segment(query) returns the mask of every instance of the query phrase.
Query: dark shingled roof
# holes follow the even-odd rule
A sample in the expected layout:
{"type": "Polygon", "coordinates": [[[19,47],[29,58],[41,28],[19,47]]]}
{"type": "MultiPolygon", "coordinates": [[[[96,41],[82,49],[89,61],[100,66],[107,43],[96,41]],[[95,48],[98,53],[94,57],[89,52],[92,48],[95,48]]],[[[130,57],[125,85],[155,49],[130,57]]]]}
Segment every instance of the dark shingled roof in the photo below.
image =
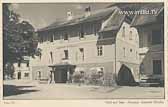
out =
{"type": "Polygon", "coordinates": [[[48,26],[38,30],[38,32],[43,31],[49,30],[62,27],[69,26],[82,23],[90,22],[100,20],[107,17],[107,16],[112,14],[117,7],[114,6],[114,7],[107,8],[91,12],[91,15],[87,17],[83,16],[85,15],[74,16],[74,18],[70,20],[64,19],[58,20],[52,24],[48,26]]]}
{"type": "Polygon", "coordinates": [[[131,24],[131,26],[135,26],[134,27],[143,25],[151,23],[156,21],[157,20],[157,16],[159,15],[162,10],[163,12],[164,5],[163,7],[163,3],[154,3],[156,4],[152,3],[154,4],[147,4],[141,7],[140,10],[153,10],[153,9],[157,11],[157,14],[152,14],[148,15],[146,14],[142,14],[138,15],[140,14],[135,15],[135,16],[131,24]]]}

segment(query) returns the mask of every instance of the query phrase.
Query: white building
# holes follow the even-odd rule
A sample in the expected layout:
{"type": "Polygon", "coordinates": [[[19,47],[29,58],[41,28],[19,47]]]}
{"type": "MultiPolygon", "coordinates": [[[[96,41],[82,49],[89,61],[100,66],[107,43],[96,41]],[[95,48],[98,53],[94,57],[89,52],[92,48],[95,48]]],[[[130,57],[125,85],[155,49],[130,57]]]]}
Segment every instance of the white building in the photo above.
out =
{"type": "Polygon", "coordinates": [[[103,9],[95,11],[91,11],[90,7],[86,9],[84,14],[76,16],[72,14],[74,12],[68,12],[67,18],[59,20],[56,22],[42,29],[38,30],[38,32],[40,39],[38,46],[38,48],[42,49],[42,53],[41,56],[35,58],[30,60],[30,64],[32,72],[33,79],[41,78],[42,79],[48,79],[50,70],[54,70],[54,78],[55,82],[66,82],[70,78],[73,73],[77,71],[81,71],[85,74],[88,74],[92,69],[96,68],[100,70],[103,74],[105,81],[110,81],[111,83],[114,79],[118,84],[124,85],[128,85],[137,82],[139,78],[139,43],[138,34],[135,28],[130,26],[131,21],[129,17],[125,15],[119,14],[120,8],[115,6],[103,9]]]}

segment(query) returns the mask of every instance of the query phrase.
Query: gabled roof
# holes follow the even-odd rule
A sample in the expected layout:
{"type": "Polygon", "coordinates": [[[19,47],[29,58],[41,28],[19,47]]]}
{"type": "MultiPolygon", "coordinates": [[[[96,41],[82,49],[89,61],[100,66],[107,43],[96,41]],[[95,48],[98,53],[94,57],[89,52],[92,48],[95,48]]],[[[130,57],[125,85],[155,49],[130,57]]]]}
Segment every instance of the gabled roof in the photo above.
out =
{"type": "Polygon", "coordinates": [[[118,11],[121,11],[119,8],[115,10],[115,11],[109,19],[108,19],[106,24],[103,29],[100,30],[100,32],[110,31],[114,30],[118,30],[122,24],[126,17],[126,15],[118,13],[120,12],[118,11]]]}
{"type": "Polygon", "coordinates": [[[146,4],[139,9],[140,10],[153,10],[157,11],[157,14],[136,14],[131,24],[131,26],[137,27],[135,26],[140,26],[152,23],[153,22],[157,21],[158,14],[159,16],[162,10],[163,12],[164,8],[163,3],[154,3],[152,4],[146,4]]]}
{"type": "MultiPolygon", "coordinates": [[[[107,8],[110,7],[116,6],[122,10],[123,11],[135,11],[140,9],[144,4],[145,3],[113,3],[113,4],[108,6],[107,8]]],[[[127,14],[127,17],[128,15],[131,20],[133,19],[135,15],[133,14],[127,14]]]]}
{"type": "Polygon", "coordinates": [[[91,12],[91,15],[87,17],[86,17],[83,15],[74,16],[74,18],[70,20],[64,19],[59,20],[48,26],[38,30],[38,32],[43,31],[49,30],[62,27],[74,25],[82,23],[91,22],[103,19],[107,17],[107,16],[112,14],[117,7],[114,6],[114,7],[107,8],[91,12]]]}

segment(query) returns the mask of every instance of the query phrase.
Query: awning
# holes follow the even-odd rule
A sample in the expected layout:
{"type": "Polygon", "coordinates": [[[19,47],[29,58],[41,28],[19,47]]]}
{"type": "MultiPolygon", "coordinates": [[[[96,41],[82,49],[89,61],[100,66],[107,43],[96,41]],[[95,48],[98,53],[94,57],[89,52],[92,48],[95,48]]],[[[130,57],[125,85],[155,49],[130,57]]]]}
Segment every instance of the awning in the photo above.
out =
{"type": "Polygon", "coordinates": [[[55,69],[56,68],[57,69],[61,69],[74,68],[77,66],[72,64],[66,63],[62,63],[58,64],[55,64],[47,66],[55,69]]]}

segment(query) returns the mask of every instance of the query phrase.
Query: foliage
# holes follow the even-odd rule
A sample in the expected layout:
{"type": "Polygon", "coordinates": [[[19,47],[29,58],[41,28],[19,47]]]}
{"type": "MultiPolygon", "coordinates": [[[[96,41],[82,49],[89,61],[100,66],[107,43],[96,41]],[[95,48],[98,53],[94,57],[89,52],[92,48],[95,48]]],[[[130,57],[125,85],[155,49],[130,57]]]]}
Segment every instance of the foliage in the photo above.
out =
{"type": "Polygon", "coordinates": [[[90,75],[90,79],[89,80],[90,84],[99,85],[97,84],[102,85],[103,81],[103,75],[97,72],[92,72],[90,75]]]}
{"type": "Polygon", "coordinates": [[[20,21],[20,15],[16,13],[11,9],[10,10],[11,4],[6,3],[4,4],[3,5],[3,54],[4,68],[6,64],[9,63],[13,64],[15,62],[19,62],[24,59],[22,58],[25,56],[31,56],[33,57],[36,53],[37,43],[38,43],[37,39],[37,35],[33,26],[27,21],[20,21]]]}
{"type": "Polygon", "coordinates": [[[82,79],[84,79],[84,75],[82,73],[78,72],[74,72],[72,78],[73,82],[76,83],[80,83],[85,81],[82,79]]]}

